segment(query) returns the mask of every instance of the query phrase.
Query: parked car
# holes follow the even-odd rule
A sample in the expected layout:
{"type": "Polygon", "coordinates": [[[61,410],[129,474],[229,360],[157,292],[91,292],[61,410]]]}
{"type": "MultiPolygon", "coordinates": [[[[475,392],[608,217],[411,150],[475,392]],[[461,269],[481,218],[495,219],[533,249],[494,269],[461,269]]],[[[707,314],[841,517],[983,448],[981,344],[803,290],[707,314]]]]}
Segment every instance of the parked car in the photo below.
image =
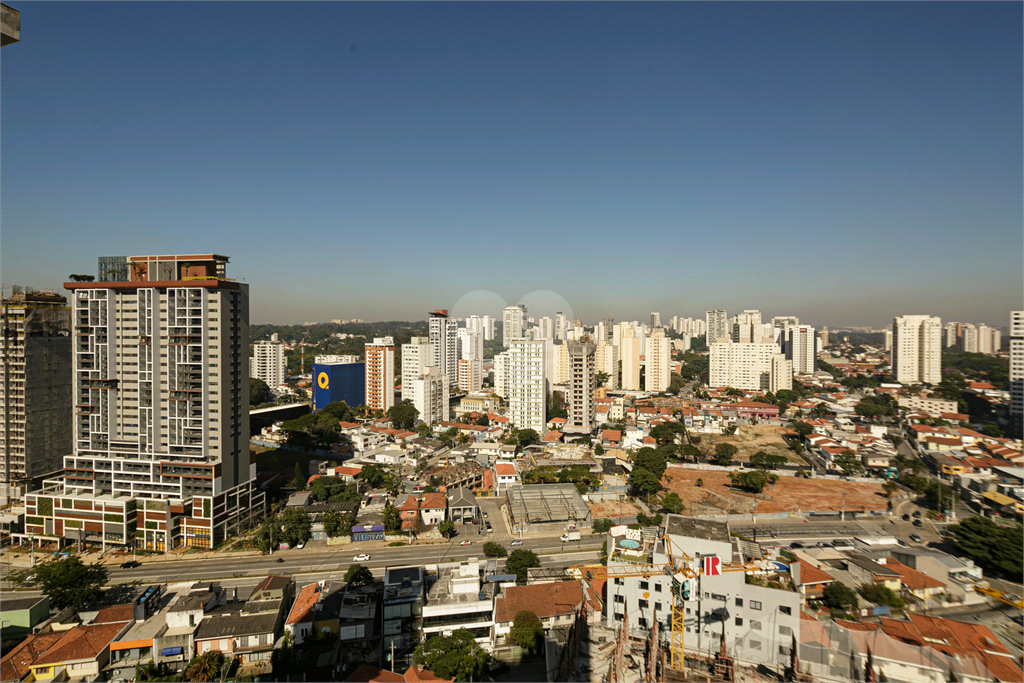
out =
{"type": "Polygon", "coordinates": [[[799,549],[805,547],[799,542],[792,542],[789,547],[795,549],[799,549]]]}
{"type": "Polygon", "coordinates": [[[837,548],[844,547],[852,547],[852,543],[845,539],[837,539],[832,542],[833,547],[837,548]]]}
{"type": "Polygon", "coordinates": [[[130,561],[120,564],[120,568],[125,569],[130,569],[135,568],[141,566],[140,562],[134,560],[130,561]]]}
{"type": "Polygon", "coordinates": [[[359,554],[353,558],[353,562],[358,562],[369,561],[371,558],[371,556],[367,554],[359,554]]]}
{"type": "Polygon", "coordinates": [[[486,519],[488,518],[488,514],[487,511],[483,511],[483,515],[484,519],[486,519]]]}
{"type": "Polygon", "coordinates": [[[832,547],[832,545],[828,542],[824,541],[820,541],[815,545],[820,548],[825,548],[832,547]]]}
{"type": "Polygon", "coordinates": [[[909,533],[909,538],[913,541],[917,543],[921,543],[921,539],[920,536],[915,533],[911,533],[910,535],[909,533]]]}
{"type": "Polygon", "coordinates": [[[300,541],[295,548],[300,550],[304,548],[305,544],[305,541],[300,541]]]}
{"type": "Polygon", "coordinates": [[[510,545],[513,546],[521,546],[523,545],[523,541],[521,539],[517,539],[512,541],[510,545]]]}
{"type": "Polygon", "coordinates": [[[459,545],[462,546],[466,546],[471,545],[472,541],[468,540],[462,540],[459,545]]]}
{"type": "Polygon", "coordinates": [[[913,523],[914,527],[922,527],[923,525],[922,521],[919,519],[915,519],[913,523]]]}
{"type": "Polygon", "coordinates": [[[922,511],[918,510],[913,513],[913,517],[918,518],[922,517],[921,516],[921,512],[922,511]]]}
{"type": "Polygon", "coordinates": [[[902,520],[904,521],[908,521],[910,520],[910,516],[909,514],[906,514],[902,515],[902,520]]]}

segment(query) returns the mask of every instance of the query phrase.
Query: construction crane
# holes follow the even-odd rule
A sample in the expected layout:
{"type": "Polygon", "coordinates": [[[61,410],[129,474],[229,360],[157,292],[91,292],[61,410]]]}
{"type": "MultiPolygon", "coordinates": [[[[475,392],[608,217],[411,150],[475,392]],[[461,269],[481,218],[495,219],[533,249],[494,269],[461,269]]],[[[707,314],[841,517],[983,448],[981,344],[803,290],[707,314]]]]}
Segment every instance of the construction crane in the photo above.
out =
{"type": "MultiPolygon", "coordinates": [[[[597,579],[640,578],[648,578],[653,575],[662,574],[673,579],[671,595],[672,616],[670,623],[670,667],[681,672],[684,668],[685,601],[689,600],[690,588],[690,579],[696,579],[703,574],[704,568],[691,566],[697,559],[680,550],[673,554],[673,542],[664,534],[657,539],[663,542],[669,560],[663,564],[618,564],[610,566],[601,564],[584,563],[567,567],[566,571],[578,578],[597,579]]],[[[755,571],[761,568],[756,565],[747,563],[720,562],[716,567],[719,572],[755,571]]]]}
{"type": "Polygon", "coordinates": [[[1001,591],[991,588],[974,585],[974,591],[993,598],[1017,609],[1024,609],[1024,599],[1017,595],[1011,594],[1007,594],[1001,591]]]}

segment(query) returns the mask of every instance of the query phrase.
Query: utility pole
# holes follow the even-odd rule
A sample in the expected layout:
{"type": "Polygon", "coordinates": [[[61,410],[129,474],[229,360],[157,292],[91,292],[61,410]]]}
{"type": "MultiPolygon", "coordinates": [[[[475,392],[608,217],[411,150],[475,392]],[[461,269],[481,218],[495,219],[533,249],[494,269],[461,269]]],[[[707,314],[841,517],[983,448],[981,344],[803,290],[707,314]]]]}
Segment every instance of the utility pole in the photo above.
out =
{"type": "Polygon", "coordinates": [[[844,490],[843,495],[842,504],[841,521],[845,521],[845,503],[846,493],[844,490]]]}

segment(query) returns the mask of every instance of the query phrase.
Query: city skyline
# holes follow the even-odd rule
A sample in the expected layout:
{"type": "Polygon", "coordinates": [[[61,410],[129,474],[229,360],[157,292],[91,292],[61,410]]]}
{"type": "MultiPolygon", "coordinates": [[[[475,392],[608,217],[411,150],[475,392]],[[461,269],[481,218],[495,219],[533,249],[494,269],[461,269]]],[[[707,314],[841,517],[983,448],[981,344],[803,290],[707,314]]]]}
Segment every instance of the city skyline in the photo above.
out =
{"type": "Polygon", "coordinates": [[[605,316],[644,322],[652,312],[696,318],[713,309],[796,316],[809,325],[886,327],[897,316],[918,314],[1005,327],[1010,311],[1022,309],[1021,6],[1013,4],[523,4],[401,5],[285,4],[265,37],[266,4],[198,5],[191,10],[188,45],[166,28],[181,18],[176,4],[24,4],[21,41],[5,49],[3,64],[2,284],[60,290],[69,273],[94,273],[99,256],[165,253],[219,253],[231,256],[231,273],[251,285],[253,323],[291,324],[335,319],[424,320],[428,310],[448,307],[455,316],[499,314],[504,306],[523,302],[537,318],[560,310],[591,325],[605,316]]]}

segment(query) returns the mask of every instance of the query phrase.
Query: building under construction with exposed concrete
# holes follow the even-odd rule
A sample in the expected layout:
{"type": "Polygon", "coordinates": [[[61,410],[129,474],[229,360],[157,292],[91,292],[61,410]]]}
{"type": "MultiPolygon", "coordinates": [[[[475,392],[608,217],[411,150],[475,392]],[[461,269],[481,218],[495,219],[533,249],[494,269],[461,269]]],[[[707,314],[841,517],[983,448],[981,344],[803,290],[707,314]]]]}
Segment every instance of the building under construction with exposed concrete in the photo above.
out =
{"type": "Polygon", "coordinates": [[[510,519],[515,534],[544,531],[557,531],[571,529],[591,529],[593,524],[590,508],[582,498],[574,484],[568,483],[541,484],[514,486],[509,487],[506,494],[510,519]]]}

